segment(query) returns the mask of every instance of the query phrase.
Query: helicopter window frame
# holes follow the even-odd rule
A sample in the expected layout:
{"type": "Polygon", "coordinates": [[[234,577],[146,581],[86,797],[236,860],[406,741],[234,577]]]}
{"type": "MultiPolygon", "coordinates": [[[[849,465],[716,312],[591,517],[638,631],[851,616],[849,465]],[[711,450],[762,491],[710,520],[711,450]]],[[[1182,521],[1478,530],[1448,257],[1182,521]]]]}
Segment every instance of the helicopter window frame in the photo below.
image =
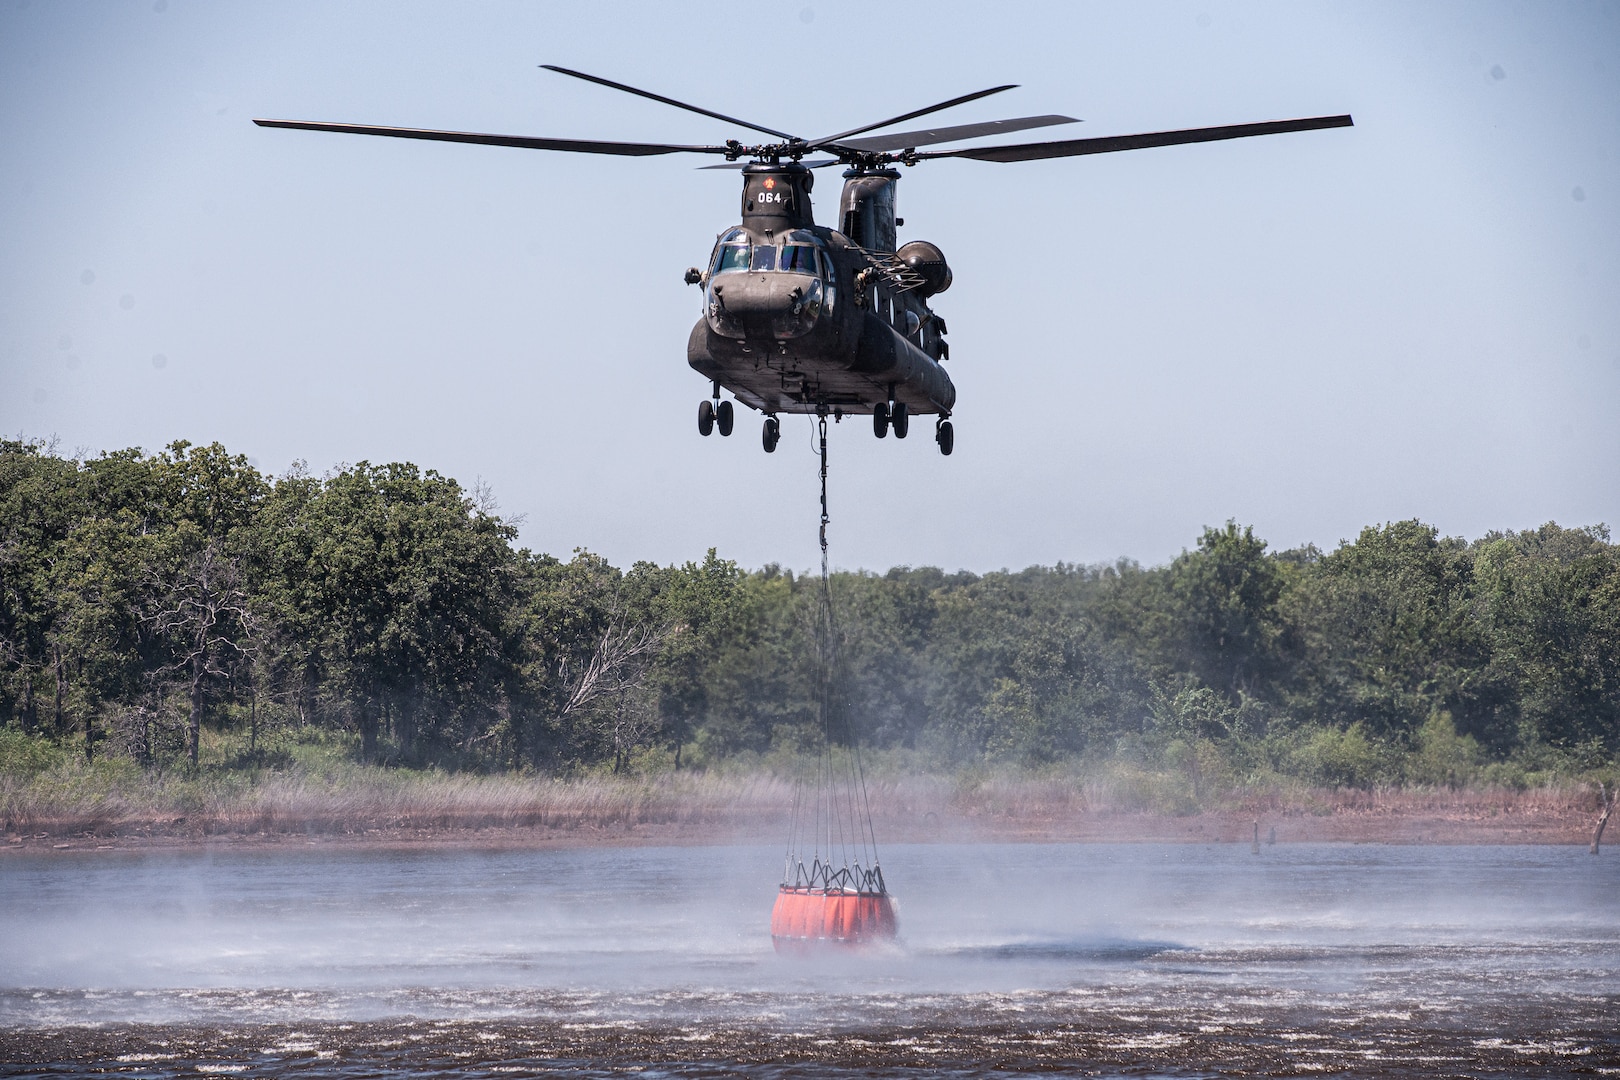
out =
{"type": "Polygon", "coordinates": [[[783,244],[781,254],[778,259],[778,269],[784,272],[800,273],[818,277],[822,276],[820,271],[821,261],[817,246],[812,243],[790,241],[783,244]],[[807,259],[808,265],[802,263],[807,259]]]}
{"type": "Polygon", "coordinates": [[[770,244],[760,244],[754,246],[750,263],[748,269],[752,272],[774,272],[777,268],[777,248],[770,244]]]}
{"type": "Polygon", "coordinates": [[[724,241],[717,246],[711,269],[711,277],[722,274],[749,271],[752,259],[752,245],[746,242],[728,242],[724,241]]]}

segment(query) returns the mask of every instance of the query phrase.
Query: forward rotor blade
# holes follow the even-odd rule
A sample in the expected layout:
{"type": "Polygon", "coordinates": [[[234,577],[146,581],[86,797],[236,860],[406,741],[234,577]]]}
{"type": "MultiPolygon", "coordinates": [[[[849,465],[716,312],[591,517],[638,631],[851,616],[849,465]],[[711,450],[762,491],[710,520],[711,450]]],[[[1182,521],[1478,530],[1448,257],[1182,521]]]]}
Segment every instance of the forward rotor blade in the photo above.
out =
{"type": "Polygon", "coordinates": [[[684,110],[724,121],[791,141],[795,138],[786,133],[679,101],[675,99],[581,72],[545,63],[541,68],[639,96],[684,110]]]}
{"type": "Polygon", "coordinates": [[[1350,115],[1339,115],[1117,136],[1003,146],[924,152],[917,155],[918,159],[957,157],[1000,162],[1012,162],[1094,154],[1136,149],[1330,128],[1354,126],[1350,115]]]}
{"type": "Polygon", "coordinates": [[[851,140],[840,140],[839,147],[871,152],[906,149],[919,146],[1013,132],[1040,127],[1080,122],[1078,119],[1059,115],[1045,115],[965,125],[918,130],[851,140]]]}
{"type": "Polygon", "coordinates": [[[809,145],[813,148],[827,147],[844,138],[909,120],[995,94],[1016,88],[1018,84],[1007,84],[972,93],[920,109],[833,135],[811,141],[809,145]]]}
{"type": "Polygon", "coordinates": [[[680,145],[559,139],[339,123],[328,123],[265,119],[254,119],[254,124],[264,127],[346,133],[414,139],[623,156],[650,156],[684,152],[725,154],[728,148],[721,146],[680,145]]]}

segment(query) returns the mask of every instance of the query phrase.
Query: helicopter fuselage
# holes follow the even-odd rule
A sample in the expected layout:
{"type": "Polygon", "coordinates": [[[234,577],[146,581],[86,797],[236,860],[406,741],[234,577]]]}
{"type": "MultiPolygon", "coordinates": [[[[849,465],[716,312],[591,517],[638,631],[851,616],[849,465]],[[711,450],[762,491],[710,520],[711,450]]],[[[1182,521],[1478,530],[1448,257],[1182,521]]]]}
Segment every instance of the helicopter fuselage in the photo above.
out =
{"type": "Polygon", "coordinates": [[[743,404],[764,413],[870,413],[899,402],[912,414],[950,415],[956,390],[941,363],[948,355],[944,324],[924,299],[950,282],[941,257],[932,245],[917,244],[895,252],[892,172],[846,174],[842,231],[815,225],[809,209],[810,171],[796,164],[753,164],[744,169],[743,223],[720,234],[706,269],[688,277],[703,290],[703,314],[688,337],[688,364],[743,404]],[[915,272],[903,256],[911,247],[938,263],[934,274],[915,272]]]}

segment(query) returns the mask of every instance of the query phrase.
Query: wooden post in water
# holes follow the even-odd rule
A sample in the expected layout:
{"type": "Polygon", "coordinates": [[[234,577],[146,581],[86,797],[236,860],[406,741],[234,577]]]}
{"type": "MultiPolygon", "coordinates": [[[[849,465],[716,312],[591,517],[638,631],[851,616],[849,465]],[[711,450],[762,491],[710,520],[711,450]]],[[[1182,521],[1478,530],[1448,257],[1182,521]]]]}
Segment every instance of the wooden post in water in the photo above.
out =
{"type": "Polygon", "coordinates": [[[1259,826],[1258,819],[1253,822],[1253,835],[1251,847],[1251,853],[1258,855],[1260,851],[1259,826]]]}
{"type": "Polygon", "coordinates": [[[1613,794],[1607,790],[1605,784],[1599,781],[1599,789],[1601,813],[1596,823],[1589,850],[1591,855],[1599,855],[1602,834],[1617,801],[1620,801],[1620,785],[1613,794]]]}

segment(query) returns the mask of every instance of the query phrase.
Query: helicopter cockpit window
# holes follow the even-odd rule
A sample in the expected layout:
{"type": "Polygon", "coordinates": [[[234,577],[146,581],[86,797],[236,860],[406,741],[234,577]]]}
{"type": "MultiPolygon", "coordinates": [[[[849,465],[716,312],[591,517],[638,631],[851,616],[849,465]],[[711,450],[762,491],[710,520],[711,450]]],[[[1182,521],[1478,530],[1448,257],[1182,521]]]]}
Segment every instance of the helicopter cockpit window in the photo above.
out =
{"type": "Polygon", "coordinates": [[[713,274],[719,274],[736,271],[745,271],[749,268],[750,258],[750,248],[748,244],[721,244],[717,251],[713,274]]]}
{"type": "Polygon", "coordinates": [[[783,271],[815,275],[817,271],[815,247],[804,244],[788,244],[783,247],[779,268],[783,271]]]}
{"type": "Polygon", "coordinates": [[[752,271],[773,271],[776,267],[776,247],[762,244],[753,248],[753,253],[751,267],[752,271]]]}

